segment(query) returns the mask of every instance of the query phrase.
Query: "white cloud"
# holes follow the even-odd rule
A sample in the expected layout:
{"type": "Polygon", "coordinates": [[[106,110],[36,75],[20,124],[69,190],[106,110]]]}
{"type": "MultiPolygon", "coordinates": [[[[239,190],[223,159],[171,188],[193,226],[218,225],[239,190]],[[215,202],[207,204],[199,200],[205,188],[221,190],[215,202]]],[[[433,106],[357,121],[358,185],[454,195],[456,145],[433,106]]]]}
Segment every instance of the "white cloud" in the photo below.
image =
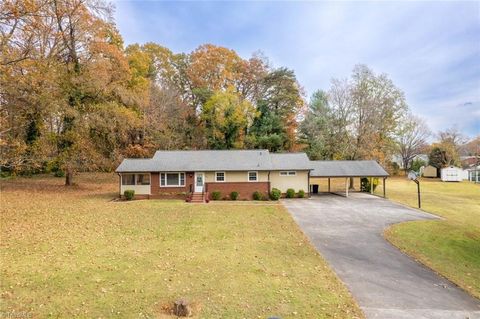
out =
{"type": "Polygon", "coordinates": [[[263,2],[179,2],[175,3],[143,2],[118,2],[117,20],[123,35],[130,42],[154,41],[167,46],[176,51],[190,51],[202,43],[209,42],[227,46],[234,49],[245,57],[258,50],[262,50],[276,66],[285,66],[294,69],[300,82],[310,95],[315,89],[327,89],[332,77],[347,78],[355,64],[365,63],[378,72],[387,73],[404,92],[413,111],[426,118],[427,122],[434,131],[446,128],[453,121],[469,135],[480,134],[480,128],[474,123],[480,102],[480,20],[478,16],[480,2],[263,2]],[[471,107],[458,107],[472,101],[471,107]]]}

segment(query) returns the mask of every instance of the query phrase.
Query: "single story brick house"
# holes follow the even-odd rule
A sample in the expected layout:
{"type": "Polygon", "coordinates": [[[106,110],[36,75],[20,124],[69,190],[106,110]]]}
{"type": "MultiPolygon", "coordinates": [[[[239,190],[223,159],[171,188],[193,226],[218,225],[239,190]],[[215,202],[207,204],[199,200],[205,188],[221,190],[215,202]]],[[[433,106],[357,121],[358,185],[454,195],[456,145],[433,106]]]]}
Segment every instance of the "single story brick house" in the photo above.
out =
{"type": "Polygon", "coordinates": [[[152,159],[124,159],[116,170],[120,177],[119,186],[120,196],[127,190],[135,190],[135,197],[154,198],[186,198],[189,194],[193,200],[203,201],[205,197],[211,197],[212,192],[217,191],[221,192],[222,197],[228,197],[231,192],[235,191],[239,193],[239,199],[252,199],[253,194],[256,190],[267,197],[272,188],[277,188],[284,194],[288,188],[292,188],[297,192],[302,189],[308,196],[309,188],[309,177],[311,166],[309,159],[305,153],[271,153],[267,150],[191,150],[187,151],[157,151],[152,159]]]}

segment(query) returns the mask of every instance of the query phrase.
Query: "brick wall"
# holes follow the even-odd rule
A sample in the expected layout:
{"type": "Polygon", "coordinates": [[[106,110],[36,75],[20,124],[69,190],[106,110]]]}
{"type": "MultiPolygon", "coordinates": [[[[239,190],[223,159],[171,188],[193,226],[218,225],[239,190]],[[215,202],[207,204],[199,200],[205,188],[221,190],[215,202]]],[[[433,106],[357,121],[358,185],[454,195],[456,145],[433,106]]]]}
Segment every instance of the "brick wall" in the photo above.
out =
{"type": "Polygon", "coordinates": [[[160,187],[160,173],[151,173],[151,198],[178,198],[185,197],[182,195],[179,196],[180,193],[187,193],[190,189],[190,185],[193,185],[194,179],[194,172],[186,172],[185,175],[185,186],[181,187],[160,187]]]}
{"type": "Polygon", "coordinates": [[[222,198],[229,197],[231,192],[235,191],[239,193],[238,200],[249,200],[253,199],[253,194],[256,190],[268,197],[269,189],[269,182],[210,182],[205,184],[205,191],[209,193],[211,199],[211,193],[214,191],[220,191],[222,198]]]}

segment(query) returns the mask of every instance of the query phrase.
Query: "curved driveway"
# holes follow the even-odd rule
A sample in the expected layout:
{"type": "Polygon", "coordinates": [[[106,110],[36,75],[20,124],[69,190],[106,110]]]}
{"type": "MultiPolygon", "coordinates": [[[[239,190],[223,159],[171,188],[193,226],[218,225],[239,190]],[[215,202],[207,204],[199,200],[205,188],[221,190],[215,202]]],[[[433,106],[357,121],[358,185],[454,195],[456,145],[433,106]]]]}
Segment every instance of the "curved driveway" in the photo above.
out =
{"type": "Polygon", "coordinates": [[[306,200],[300,199],[282,201],[301,228],[317,249],[327,260],[337,274],[345,283],[368,318],[401,319],[446,318],[473,319],[480,318],[480,301],[472,297],[448,281],[437,275],[429,269],[413,260],[388,243],[383,237],[383,230],[391,224],[410,220],[433,219],[438,217],[417,210],[408,208],[384,199],[366,194],[354,193],[347,198],[332,194],[316,196],[306,200]]]}

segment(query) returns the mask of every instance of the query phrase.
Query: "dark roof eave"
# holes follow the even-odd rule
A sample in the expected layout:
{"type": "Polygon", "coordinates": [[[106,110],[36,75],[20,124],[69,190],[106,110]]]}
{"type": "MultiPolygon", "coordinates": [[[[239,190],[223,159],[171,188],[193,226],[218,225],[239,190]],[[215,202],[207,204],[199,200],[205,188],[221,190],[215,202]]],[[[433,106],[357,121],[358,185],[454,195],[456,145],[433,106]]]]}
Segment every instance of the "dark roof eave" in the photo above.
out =
{"type": "Polygon", "coordinates": [[[372,175],[318,175],[310,174],[310,177],[314,177],[331,178],[337,178],[344,177],[348,178],[351,177],[355,178],[356,177],[387,177],[391,176],[389,174],[385,175],[380,175],[376,174],[372,175]]]}

